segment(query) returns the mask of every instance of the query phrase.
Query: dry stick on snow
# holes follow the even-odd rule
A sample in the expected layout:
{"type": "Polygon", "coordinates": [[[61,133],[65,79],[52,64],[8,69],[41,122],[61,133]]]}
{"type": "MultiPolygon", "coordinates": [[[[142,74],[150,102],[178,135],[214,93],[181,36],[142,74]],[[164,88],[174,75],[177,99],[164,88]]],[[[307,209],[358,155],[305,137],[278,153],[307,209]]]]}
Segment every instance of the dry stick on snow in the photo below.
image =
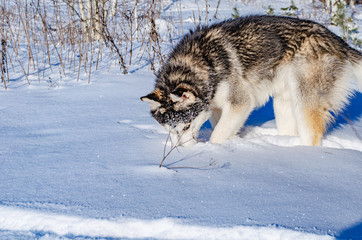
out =
{"type": "MultiPolygon", "coordinates": [[[[179,138],[176,144],[173,144],[171,140],[171,146],[170,150],[166,153],[167,146],[168,142],[170,139],[170,133],[171,135],[170,131],[169,133],[166,140],[163,151],[163,157],[161,163],[160,162],[159,168],[161,168],[165,160],[175,149],[178,150],[179,143],[181,136],[179,138]]],[[[209,164],[202,166],[196,167],[184,166],[166,167],[168,169],[204,169],[212,166],[216,164],[215,160],[211,159],[209,163],[209,164]]],[[[185,143],[193,139],[193,137],[185,142],[183,143],[185,143]]]]}
{"type": "Polygon", "coordinates": [[[196,167],[184,166],[168,167],[166,168],[169,169],[203,169],[211,167],[215,165],[216,161],[212,159],[211,159],[209,163],[209,164],[202,166],[196,167]]]}
{"type": "Polygon", "coordinates": [[[161,162],[159,166],[161,168],[165,160],[175,149],[178,150],[177,146],[182,145],[192,140],[194,138],[191,138],[186,141],[182,143],[180,143],[181,138],[183,134],[182,132],[181,136],[179,136],[177,141],[174,145],[171,139],[170,143],[171,141],[171,146],[170,150],[166,153],[167,144],[170,139],[171,132],[169,132],[169,133],[166,140],[164,147],[163,153],[163,157],[161,162]]]}
{"type": "Polygon", "coordinates": [[[161,168],[163,163],[168,156],[170,155],[173,150],[177,148],[177,147],[176,143],[174,146],[171,140],[171,147],[167,154],[166,153],[167,144],[170,138],[171,131],[170,133],[169,131],[169,133],[166,140],[163,151],[163,157],[161,162],[159,166],[161,168]]]}

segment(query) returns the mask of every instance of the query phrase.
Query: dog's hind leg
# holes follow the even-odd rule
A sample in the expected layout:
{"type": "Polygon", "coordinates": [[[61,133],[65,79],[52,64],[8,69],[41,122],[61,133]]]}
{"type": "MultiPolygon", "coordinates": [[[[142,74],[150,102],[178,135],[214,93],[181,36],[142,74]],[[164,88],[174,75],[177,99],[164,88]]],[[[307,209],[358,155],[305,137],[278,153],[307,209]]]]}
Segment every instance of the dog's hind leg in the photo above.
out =
{"type": "Polygon", "coordinates": [[[278,134],[281,135],[295,136],[298,135],[296,120],[295,116],[293,112],[293,107],[289,89],[283,89],[282,91],[276,94],[275,95],[273,99],[273,103],[276,125],[278,130],[278,134]]]}
{"type": "Polygon", "coordinates": [[[302,145],[318,146],[321,145],[321,140],[328,124],[332,119],[331,111],[334,111],[334,105],[338,104],[341,100],[336,100],[336,95],[334,95],[335,85],[341,77],[341,73],[336,70],[341,69],[339,64],[340,62],[331,57],[327,57],[313,61],[299,61],[299,68],[296,68],[296,74],[297,78],[293,79],[294,81],[289,82],[291,93],[292,102],[296,119],[298,132],[301,140],[302,145]]]}
{"type": "Polygon", "coordinates": [[[326,129],[329,113],[325,107],[321,106],[305,106],[304,108],[305,122],[307,128],[305,129],[311,133],[309,133],[302,137],[302,133],[301,135],[302,141],[303,141],[309,145],[318,146],[321,144],[321,140],[326,129]],[[308,137],[309,139],[305,138],[308,137]]]}
{"type": "Polygon", "coordinates": [[[330,120],[330,114],[326,107],[319,103],[313,104],[309,104],[304,102],[302,106],[298,106],[295,113],[297,121],[298,130],[302,145],[317,146],[321,145],[321,140],[326,129],[327,124],[330,120]]]}

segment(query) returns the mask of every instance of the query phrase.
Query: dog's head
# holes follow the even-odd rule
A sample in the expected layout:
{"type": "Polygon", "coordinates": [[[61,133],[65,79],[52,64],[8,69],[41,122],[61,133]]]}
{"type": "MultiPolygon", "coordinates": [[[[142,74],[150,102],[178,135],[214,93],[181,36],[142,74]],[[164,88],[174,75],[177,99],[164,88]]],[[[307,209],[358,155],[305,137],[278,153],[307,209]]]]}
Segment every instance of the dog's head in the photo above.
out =
{"type": "Polygon", "coordinates": [[[208,119],[207,112],[205,108],[205,103],[199,98],[197,94],[192,88],[192,87],[186,84],[180,84],[172,91],[167,90],[162,90],[156,87],[156,89],[146,96],[141,97],[142,101],[149,103],[152,116],[163,126],[170,132],[171,139],[174,145],[190,146],[196,143],[201,125],[208,119]]]}

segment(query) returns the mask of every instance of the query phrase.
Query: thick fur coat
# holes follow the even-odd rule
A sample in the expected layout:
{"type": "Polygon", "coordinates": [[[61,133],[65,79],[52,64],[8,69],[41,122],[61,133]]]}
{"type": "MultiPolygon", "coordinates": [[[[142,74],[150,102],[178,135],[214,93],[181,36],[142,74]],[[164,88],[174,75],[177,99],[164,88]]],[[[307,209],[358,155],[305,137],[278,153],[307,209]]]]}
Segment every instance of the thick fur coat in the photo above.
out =
{"type": "Polygon", "coordinates": [[[349,81],[354,77],[362,84],[362,55],[339,37],[321,25],[312,21],[286,17],[268,16],[249,16],[223,22],[209,26],[200,27],[186,35],[171,52],[166,63],[159,69],[154,91],[140,99],[150,104],[152,116],[170,132],[175,145],[191,145],[197,141],[199,129],[206,120],[210,119],[214,129],[210,138],[212,143],[222,143],[236,135],[253,109],[263,105],[271,95],[274,99],[274,111],[279,135],[299,135],[303,145],[319,145],[327,124],[333,120],[332,114],[340,111],[348,101],[351,92],[349,81]]]}

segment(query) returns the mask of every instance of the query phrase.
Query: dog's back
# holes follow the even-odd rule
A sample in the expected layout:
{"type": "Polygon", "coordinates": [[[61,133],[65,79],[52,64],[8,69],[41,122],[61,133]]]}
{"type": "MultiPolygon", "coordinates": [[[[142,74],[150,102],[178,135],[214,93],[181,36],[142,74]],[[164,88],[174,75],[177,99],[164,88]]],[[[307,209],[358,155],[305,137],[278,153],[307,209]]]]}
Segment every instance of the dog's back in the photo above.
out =
{"type": "MultiPolygon", "coordinates": [[[[327,125],[332,119],[331,112],[337,112],[347,103],[350,92],[348,82],[353,72],[362,83],[362,58],[360,53],[352,48],[340,38],[321,25],[311,21],[285,17],[261,16],[250,16],[227,21],[213,25],[199,28],[184,37],[171,53],[166,64],[160,69],[156,84],[156,89],[160,90],[165,98],[157,100],[168,104],[163,111],[176,113],[194,107],[191,112],[197,117],[201,111],[212,114],[211,120],[215,128],[210,140],[217,143],[223,142],[238,131],[253,109],[264,104],[270,96],[274,96],[274,107],[277,127],[280,134],[291,135],[300,134],[302,144],[311,145],[318,145],[327,125]],[[184,91],[192,94],[194,102],[188,102],[176,108],[166,97],[171,94],[181,96],[184,91]]],[[[157,118],[164,118],[164,114],[153,115],[157,118]]],[[[187,118],[192,122],[195,117],[187,118]]]]}

